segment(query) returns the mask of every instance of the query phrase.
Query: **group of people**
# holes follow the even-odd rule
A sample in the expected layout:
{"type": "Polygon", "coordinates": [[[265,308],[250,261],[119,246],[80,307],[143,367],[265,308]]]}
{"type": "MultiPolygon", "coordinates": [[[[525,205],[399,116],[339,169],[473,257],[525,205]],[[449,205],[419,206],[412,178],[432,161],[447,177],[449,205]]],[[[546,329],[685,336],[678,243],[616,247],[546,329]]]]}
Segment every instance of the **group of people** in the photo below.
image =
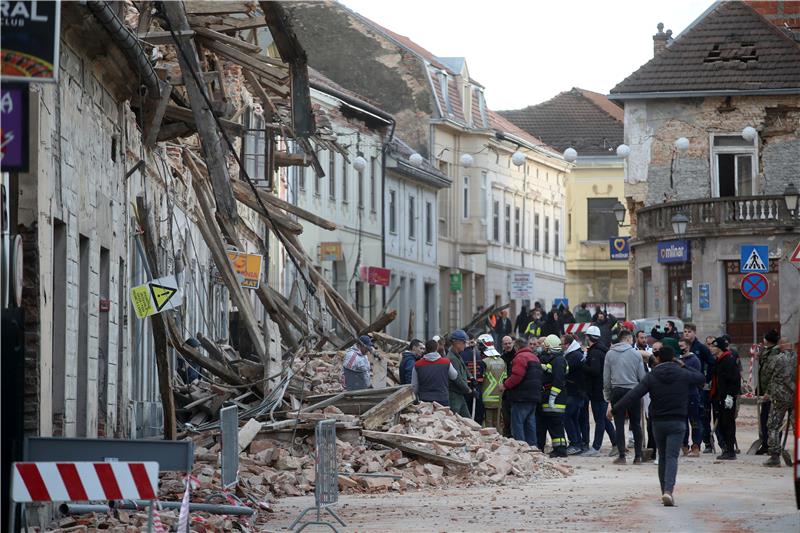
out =
{"type": "MultiPolygon", "coordinates": [[[[412,385],[420,401],[436,402],[450,407],[454,413],[496,427],[504,434],[544,451],[549,433],[552,457],[598,456],[606,434],[610,440],[615,464],[627,464],[629,444],[626,433],[626,422],[633,439],[633,465],[653,457],[657,461],[663,505],[674,506],[673,492],[679,455],[695,456],[715,452],[715,439],[721,451],[718,460],[737,459],[736,422],[741,384],[741,363],[727,335],[699,340],[696,325],[686,322],[681,333],[670,321],[663,330],[635,331],[632,322],[619,323],[601,310],[595,313],[583,339],[573,334],[558,334],[558,322],[567,314],[554,308],[543,318],[537,306],[521,333],[519,316],[515,328],[518,335],[506,334],[500,338],[501,349],[496,349],[497,326],[507,332],[509,317],[500,314],[490,333],[474,336],[462,330],[453,331],[446,340],[437,336],[425,342],[413,339],[401,357],[399,381],[412,385]],[[590,432],[589,414],[594,418],[594,432],[590,432]]],[[[796,355],[775,329],[764,334],[756,385],[760,395],[762,449],[758,452],[770,455],[764,466],[781,466],[781,428],[794,399],[796,355]]],[[[373,342],[365,335],[345,356],[344,381],[362,386],[365,380],[352,375],[370,368],[363,363],[373,342]]]]}

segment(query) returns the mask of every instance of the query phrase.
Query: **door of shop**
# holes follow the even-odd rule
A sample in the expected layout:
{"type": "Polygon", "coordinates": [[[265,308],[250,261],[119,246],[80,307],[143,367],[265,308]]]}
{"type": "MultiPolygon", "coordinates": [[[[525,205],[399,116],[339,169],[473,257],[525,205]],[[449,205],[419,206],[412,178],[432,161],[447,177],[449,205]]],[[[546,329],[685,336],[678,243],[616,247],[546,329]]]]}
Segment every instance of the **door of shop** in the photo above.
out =
{"type": "MultiPolygon", "coordinates": [[[[725,261],[726,277],[726,331],[734,344],[750,344],[753,340],[752,311],[752,302],[744,297],[741,292],[741,282],[744,275],[740,273],[740,261],[725,261]]],[[[778,267],[778,260],[769,260],[769,273],[764,273],[769,283],[769,290],[766,296],[757,303],[757,335],[759,336],[773,328],[780,329],[780,293],[778,267]]]]}

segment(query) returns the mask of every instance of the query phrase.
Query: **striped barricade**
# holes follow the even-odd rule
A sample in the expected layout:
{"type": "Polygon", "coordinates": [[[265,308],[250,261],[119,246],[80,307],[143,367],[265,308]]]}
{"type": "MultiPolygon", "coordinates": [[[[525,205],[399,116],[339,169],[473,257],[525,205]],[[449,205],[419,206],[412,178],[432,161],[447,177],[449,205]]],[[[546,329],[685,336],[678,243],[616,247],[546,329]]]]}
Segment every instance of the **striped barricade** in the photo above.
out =
{"type": "Polygon", "coordinates": [[[572,323],[564,324],[564,329],[565,333],[575,334],[578,333],[583,333],[593,324],[590,322],[586,322],[582,323],[572,323]]]}

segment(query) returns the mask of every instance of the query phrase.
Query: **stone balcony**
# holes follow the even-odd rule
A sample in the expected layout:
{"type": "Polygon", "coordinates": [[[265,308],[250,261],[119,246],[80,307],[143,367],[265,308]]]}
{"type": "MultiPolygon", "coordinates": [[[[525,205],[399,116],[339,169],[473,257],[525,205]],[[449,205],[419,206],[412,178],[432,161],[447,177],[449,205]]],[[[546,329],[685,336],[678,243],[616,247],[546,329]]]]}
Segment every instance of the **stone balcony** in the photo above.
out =
{"type": "Polygon", "coordinates": [[[787,208],[783,195],[760,195],[702,199],[672,202],[641,208],[636,211],[636,228],[634,242],[653,241],[676,236],[673,230],[671,219],[676,213],[682,213],[690,219],[684,236],[692,238],[703,237],[745,235],[768,235],[792,232],[800,233],[800,217],[796,211],[793,215],[787,208]]]}

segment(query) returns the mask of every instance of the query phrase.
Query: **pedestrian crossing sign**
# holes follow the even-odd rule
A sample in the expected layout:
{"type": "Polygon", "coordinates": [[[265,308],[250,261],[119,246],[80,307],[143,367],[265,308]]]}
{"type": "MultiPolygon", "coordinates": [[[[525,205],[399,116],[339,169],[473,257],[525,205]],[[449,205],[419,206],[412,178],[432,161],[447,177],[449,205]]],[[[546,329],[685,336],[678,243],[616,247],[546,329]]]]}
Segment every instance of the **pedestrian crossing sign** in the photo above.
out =
{"type": "Polygon", "coordinates": [[[769,247],[766,245],[741,245],[740,250],[740,273],[763,272],[769,272],[769,247]]]}

